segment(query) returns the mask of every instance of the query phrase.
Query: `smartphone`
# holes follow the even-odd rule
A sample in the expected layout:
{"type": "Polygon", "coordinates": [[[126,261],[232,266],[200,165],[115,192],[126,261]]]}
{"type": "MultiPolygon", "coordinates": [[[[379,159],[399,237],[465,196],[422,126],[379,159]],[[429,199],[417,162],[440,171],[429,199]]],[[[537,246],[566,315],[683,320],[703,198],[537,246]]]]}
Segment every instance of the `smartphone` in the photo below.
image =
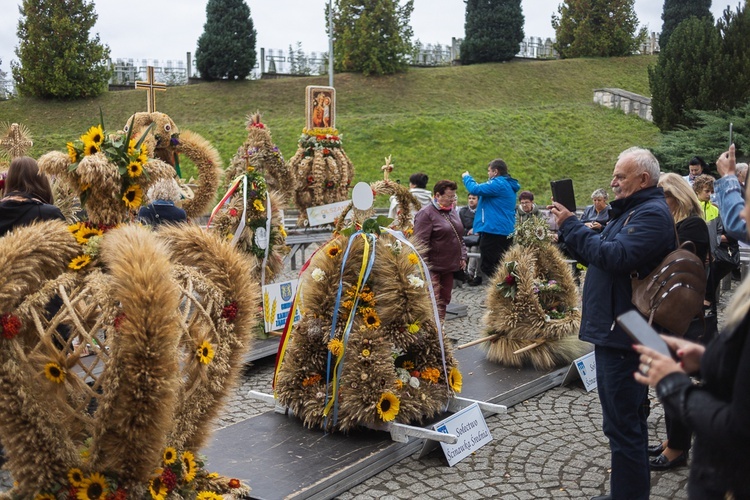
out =
{"type": "Polygon", "coordinates": [[[734,123],[730,122],[729,129],[729,144],[730,148],[733,143],[733,124],[734,123]]]}
{"type": "Polygon", "coordinates": [[[565,208],[574,213],[576,212],[576,205],[573,185],[573,181],[570,179],[563,179],[550,182],[553,201],[562,204],[565,208]]]}
{"type": "Polygon", "coordinates": [[[617,317],[616,321],[635,342],[650,348],[666,356],[673,357],[667,344],[638,311],[634,309],[617,317]]]}

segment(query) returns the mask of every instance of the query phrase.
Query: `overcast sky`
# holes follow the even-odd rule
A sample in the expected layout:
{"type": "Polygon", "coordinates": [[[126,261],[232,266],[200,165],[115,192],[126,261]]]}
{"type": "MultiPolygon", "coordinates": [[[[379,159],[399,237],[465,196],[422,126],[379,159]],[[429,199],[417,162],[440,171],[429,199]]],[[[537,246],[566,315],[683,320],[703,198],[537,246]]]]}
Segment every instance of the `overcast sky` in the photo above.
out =
{"type": "MultiPolygon", "coordinates": [[[[111,49],[111,58],[134,59],[184,60],[186,52],[195,53],[197,40],[203,31],[206,0],[95,0],[95,4],[99,19],[93,30],[111,49]]],[[[305,52],[325,52],[328,48],[324,19],[325,0],[246,0],[257,32],[257,47],[285,50],[300,41],[305,52]]],[[[415,0],[411,22],[415,37],[426,43],[449,45],[452,37],[464,37],[465,4],[463,0],[415,0]]],[[[11,60],[16,58],[18,10],[21,0],[0,0],[0,58],[2,62],[1,70],[9,71],[11,60]]],[[[555,36],[550,21],[561,0],[521,0],[525,18],[525,35],[545,38],[555,36]]],[[[650,31],[660,31],[663,0],[635,0],[635,9],[641,24],[648,25],[650,31]]],[[[717,17],[727,4],[738,5],[738,0],[714,1],[712,11],[717,17]]]]}

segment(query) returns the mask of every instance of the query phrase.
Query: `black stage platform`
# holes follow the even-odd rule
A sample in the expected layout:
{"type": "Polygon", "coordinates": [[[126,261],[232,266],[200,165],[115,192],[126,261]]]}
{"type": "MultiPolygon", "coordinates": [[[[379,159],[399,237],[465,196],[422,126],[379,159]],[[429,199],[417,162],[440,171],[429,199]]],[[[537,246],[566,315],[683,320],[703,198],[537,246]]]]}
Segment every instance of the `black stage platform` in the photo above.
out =
{"type": "MultiPolygon", "coordinates": [[[[209,445],[203,452],[207,457],[207,468],[227,476],[242,479],[252,488],[251,497],[262,499],[323,499],[332,498],[420,450],[424,440],[412,438],[408,443],[393,442],[387,432],[366,430],[349,434],[325,434],[319,430],[306,429],[296,417],[275,413],[270,407],[268,412],[216,431],[209,445]]],[[[531,368],[519,369],[505,368],[485,360],[483,350],[476,346],[456,351],[463,376],[463,388],[462,397],[509,406],[513,405],[559,385],[568,367],[544,373],[531,368]]]]}

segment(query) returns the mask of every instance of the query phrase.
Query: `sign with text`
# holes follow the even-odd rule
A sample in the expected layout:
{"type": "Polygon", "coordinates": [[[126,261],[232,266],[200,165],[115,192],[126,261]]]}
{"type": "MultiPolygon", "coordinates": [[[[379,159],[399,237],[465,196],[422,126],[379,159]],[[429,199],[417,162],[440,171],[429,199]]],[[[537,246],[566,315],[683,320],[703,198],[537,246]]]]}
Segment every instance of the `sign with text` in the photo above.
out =
{"type": "Polygon", "coordinates": [[[349,201],[343,201],[314,207],[307,208],[307,211],[309,226],[313,226],[325,224],[333,224],[335,219],[340,215],[349,204],[349,201]]]}
{"type": "Polygon", "coordinates": [[[451,416],[433,425],[435,431],[458,436],[458,441],[454,444],[440,443],[448,462],[449,466],[452,466],[491,441],[492,437],[482,413],[477,403],[474,403],[451,416]]]}
{"type": "Polygon", "coordinates": [[[574,360],[568,370],[561,385],[566,385],[570,382],[575,379],[576,373],[582,381],[587,392],[589,392],[597,388],[596,373],[596,365],[594,353],[593,351],[585,355],[574,360]]]}
{"type": "MultiPolygon", "coordinates": [[[[299,281],[295,279],[290,281],[270,284],[263,287],[263,313],[266,332],[277,331],[283,330],[287,318],[290,312],[299,281]]],[[[296,323],[302,318],[297,307],[294,313],[293,323],[296,323]]]]}

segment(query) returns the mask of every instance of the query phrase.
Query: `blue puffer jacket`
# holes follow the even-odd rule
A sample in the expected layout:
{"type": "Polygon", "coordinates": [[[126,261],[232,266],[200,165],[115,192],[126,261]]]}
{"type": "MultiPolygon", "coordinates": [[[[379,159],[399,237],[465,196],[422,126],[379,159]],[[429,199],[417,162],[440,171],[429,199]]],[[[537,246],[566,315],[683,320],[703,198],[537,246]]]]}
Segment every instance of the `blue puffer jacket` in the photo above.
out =
{"type": "Polygon", "coordinates": [[[585,279],[580,338],[596,345],[630,350],[633,342],[629,337],[614,321],[617,316],[634,308],[631,301],[632,291],[630,273],[635,270],[641,278],[651,272],[669,252],[676,248],[676,240],[674,223],[661,188],[653,187],[638,191],[629,197],[611,202],[610,220],[601,233],[597,233],[587,227],[574,216],[563,221],[560,232],[567,246],[589,266],[585,279]]]}
{"type": "Polygon", "coordinates": [[[514,231],[515,219],[516,192],[521,188],[517,180],[509,176],[498,176],[482,184],[477,183],[471,175],[465,175],[462,180],[469,194],[480,196],[475,216],[473,229],[475,233],[487,233],[505,236],[509,235],[514,231]]]}

